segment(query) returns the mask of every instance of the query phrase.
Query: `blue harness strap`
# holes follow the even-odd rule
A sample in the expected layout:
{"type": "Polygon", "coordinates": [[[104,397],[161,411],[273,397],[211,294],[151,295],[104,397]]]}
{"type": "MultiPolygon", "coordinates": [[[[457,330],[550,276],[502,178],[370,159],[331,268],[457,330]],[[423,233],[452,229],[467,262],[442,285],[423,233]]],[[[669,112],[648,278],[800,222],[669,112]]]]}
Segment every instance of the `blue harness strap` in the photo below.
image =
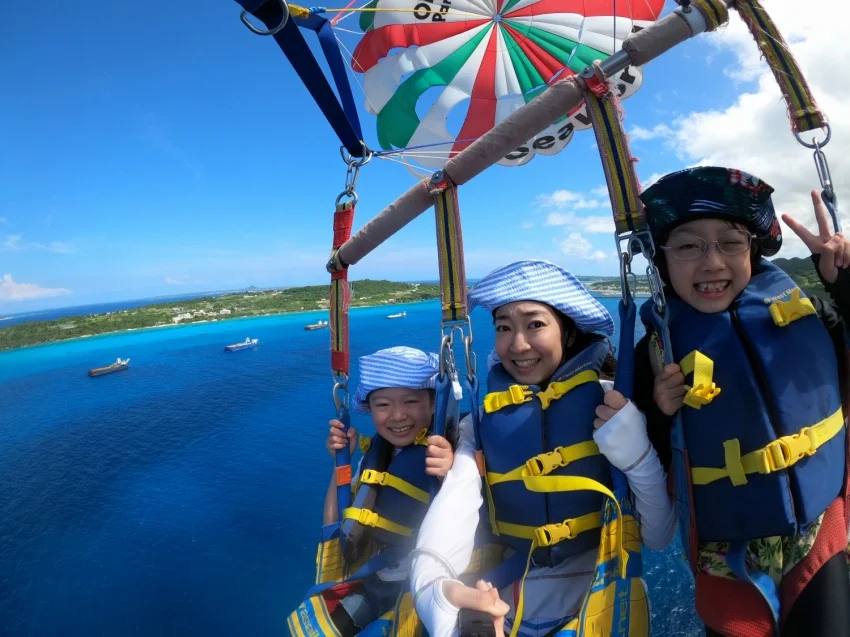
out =
{"type": "MultiPolygon", "coordinates": [[[[674,417],[671,432],[671,442],[672,458],[671,467],[673,472],[675,495],[675,504],[680,537],[686,559],[692,569],[696,556],[691,554],[691,527],[692,513],[690,499],[690,482],[688,471],[683,421],[680,409],[674,417]]],[[[672,342],[667,321],[667,311],[663,317],[658,312],[654,305],[652,311],[654,319],[659,327],[665,365],[673,362],[672,342]]]]}
{"type": "MultiPolygon", "coordinates": [[[[348,81],[344,62],[330,23],[323,17],[313,14],[306,18],[295,18],[291,16],[283,28],[273,36],[275,40],[293,67],[348,152],[352,157],[361,158],[366,153],[362,141],[362,132],[350,85],[348,81]],[[310,29],[316,32],[339,94],[338,98],[299,30],[299,26],[310,29]]],[[[246,10],[271,29],[278,25],[282,17],[281,4],[276,0],[235,0],[246,10]]]]}
{"type": "MultiPolygon", "coordinates": [[[[343,511],[350,506],[351,500],[351,483],[349,477],[349,482],[342,484],[337,484],[337,500],[338,520],[343,520],[343,511]]],[[[351,456],[350,447],[348,444],[343,448],[337,450],[335,454],[335,465],[337,469],[347,466],[350,468],[344,472],[351,477],[351,456]]],[[[338,411],[338,418],[344,427],[343,432],[347,435],[350,424],[350,415],[347,409],[338,411]]],[[[337,477],[341,473],[337,471],[337,477]]]]}
{"type": "Polygon", "coordinates": [[[780,603],[777,585],[770,576],[765,573],[755,570],[747,569],[745,561],[746,557],[747,541],[730,542],[729,550],[727,554],[727,565],[740,580],[751,583],[761,595],[769,607],[774,623],[775,634],[779,636],[780,603]]]}
{"type": "MultiPolygon", "coordinates": [[[[618,354],[619,358],[614,383],[614,389],[628,399],[632,398],[634,382],[634,337],[636,314],[636,305],[634,299],[630,298],[627,303],[624,298],[619,304],[620,332],[618,354]]],[[[622,472],[612,465],[611,470],[614,492],[619,497],[627,497],[629,490],[627,480],[622,472]]]]}
{"type": "MultiPolygon", "coordinates": [[[[447,421],[453,421],[456,432],[458,409],[458,402],[454,397],[451,384],[451,380],[447,374],[441,379],[438,377],[435,382],[435,406],[433,430],[434,435],[446,437],[447,433],[452,434],[455,432],[447,432],[447,421]]],[[[432,501],[438,491],[439,483],[436,477],[432,477],[430,481],[430,494],[432,501]]]]}

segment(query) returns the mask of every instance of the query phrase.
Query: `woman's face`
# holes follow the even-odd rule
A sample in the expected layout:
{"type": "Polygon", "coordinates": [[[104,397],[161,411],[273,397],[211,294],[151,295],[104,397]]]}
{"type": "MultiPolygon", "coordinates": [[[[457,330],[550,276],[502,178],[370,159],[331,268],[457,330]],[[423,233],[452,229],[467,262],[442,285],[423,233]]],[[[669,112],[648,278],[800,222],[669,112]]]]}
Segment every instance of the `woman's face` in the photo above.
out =
{"type": "Polygon", "coordinates": [[[495,348],[505,370],[519,383],[526,385],[541,385],[551,377],[561,364],[563,357],[566,338],[561,320],[554,309],[546,304],[533,301],[518,301],[499,307],[494,314],[496,334],[495,348]]]}

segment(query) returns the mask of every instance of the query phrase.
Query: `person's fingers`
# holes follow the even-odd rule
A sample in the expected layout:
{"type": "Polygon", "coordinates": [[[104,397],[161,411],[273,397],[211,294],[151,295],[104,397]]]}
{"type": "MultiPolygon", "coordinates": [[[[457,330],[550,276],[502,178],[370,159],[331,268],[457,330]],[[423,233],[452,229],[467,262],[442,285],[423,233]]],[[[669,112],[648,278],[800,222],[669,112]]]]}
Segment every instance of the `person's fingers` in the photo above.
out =
{"type": "Polygon", "coordinates": [[[605,393],[604,398],[604,404],[616,411],[617,411],[625,407],[628,401],[623,395],[623,394],[616,390],[612,390],[605,393]]]}
{"type": "Polygon", "coordinates": [[[802,224],[793,217],[787,214],[783,214],[782,219],[803,242],[812,253],[821,253],[824,239],[812,233],[802,224]]]}
{"type": "Polygon", "coordinates": [[[617,409],[613,409],[605,405],[600,405],[595,409],[596,416],[606,421],[611,419],[619,410],[617,409]]]}

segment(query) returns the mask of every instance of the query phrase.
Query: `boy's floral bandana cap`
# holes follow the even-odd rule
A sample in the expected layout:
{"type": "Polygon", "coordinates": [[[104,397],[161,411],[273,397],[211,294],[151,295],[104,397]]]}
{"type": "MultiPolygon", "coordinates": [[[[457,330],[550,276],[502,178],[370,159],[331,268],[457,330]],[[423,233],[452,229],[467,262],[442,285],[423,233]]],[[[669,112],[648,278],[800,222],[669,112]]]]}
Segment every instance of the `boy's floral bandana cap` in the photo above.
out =
{"type": "Polygon", "coordinates": [[[740,170],[718,167],[696,167],[665,175],[640,195],[646,209],[647,220],[656,244],[665,241],[671,231],[680,224],[702,218],[720,218],[743,223],[757,236],[760,243],[762,256],[773,256],[779,251],[782,241],[781,229],[776,215],[771,197],[774,190],[770,185],[756,177],[740,170]]]}

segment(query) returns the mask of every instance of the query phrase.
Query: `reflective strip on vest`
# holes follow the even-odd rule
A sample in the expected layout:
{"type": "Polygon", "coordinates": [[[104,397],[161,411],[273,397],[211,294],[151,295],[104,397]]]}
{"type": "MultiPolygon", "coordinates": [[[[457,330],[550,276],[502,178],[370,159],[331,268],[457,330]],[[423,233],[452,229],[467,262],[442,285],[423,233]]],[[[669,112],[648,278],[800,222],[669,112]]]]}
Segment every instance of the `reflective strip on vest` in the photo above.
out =
{"type": "Polygon", "coordinates": [[[810,456],[840,432],[844,425],[843,411],[840,409],[831,416],[812,426],[803,428],[799,433],[781,437],[762,448],[742,456],[738,439],[724,441],[726,464],[725,468],[715,468],[697,467],[692,469],[693,485],[705,485],[729,477],[735,487],[747,484],[746,474],[768,474],[788,468],[804,458],[810,456]]]}

